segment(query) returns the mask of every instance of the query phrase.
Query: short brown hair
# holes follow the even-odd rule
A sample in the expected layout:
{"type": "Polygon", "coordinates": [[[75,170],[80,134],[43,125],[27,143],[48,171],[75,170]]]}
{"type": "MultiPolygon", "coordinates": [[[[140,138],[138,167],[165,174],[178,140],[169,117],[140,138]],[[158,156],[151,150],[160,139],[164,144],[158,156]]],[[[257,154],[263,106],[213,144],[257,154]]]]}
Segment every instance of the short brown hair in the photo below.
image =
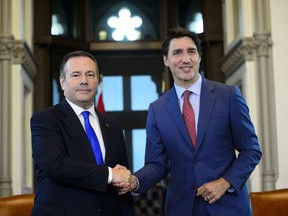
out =
{"type": "Polygon", "coordinates": [[[64,78],[65,80],[65,69],[64,69],[67,62],[70,58],[77,57],[87,57],[94,61],[96,66],[96,70],[97,76],[99,76],[98,69],[98,65],[96,60],[92,54],[91,56],[91,54],[84,51],[73,51],[68,53],[63,57],[60,67],[60,77],[64,78]]]}
{"type": "Polygon", "coordinates": [[[200,56],[202,55],[201,42],[196,33],[190,31],[182,27],[178,27],[168,30],[168,31],[162,43],[162,54],[167,57],[168,53],[171,39],[177,38],[188,37],[192,39],[196,46],[199,54],[200,56]]]}

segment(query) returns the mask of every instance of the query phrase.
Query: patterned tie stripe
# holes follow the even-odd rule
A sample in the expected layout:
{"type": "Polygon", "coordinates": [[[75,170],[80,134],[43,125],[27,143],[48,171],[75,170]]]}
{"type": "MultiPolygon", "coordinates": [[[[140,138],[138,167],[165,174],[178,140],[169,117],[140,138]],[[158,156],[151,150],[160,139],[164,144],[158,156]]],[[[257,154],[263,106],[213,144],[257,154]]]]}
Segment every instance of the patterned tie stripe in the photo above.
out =
{"type": "Polygon", "coordinates": [[[195,120],[195,116],[194,111],[191,104],[190,105],[189,97],[192,92],[188,90],[185,90],[184,95],[183,112],[183,118],[187,129],[191,140],[195,148],[196,144],[196,135],[195,120]]]}

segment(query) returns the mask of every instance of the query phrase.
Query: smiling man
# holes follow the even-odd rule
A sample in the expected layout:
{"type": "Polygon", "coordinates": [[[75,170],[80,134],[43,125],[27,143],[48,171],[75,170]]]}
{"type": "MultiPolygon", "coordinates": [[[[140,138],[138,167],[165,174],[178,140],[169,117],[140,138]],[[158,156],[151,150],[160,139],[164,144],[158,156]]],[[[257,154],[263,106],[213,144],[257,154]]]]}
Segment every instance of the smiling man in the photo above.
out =
{"type": "Polygon", "coordinates": [[[133,216],[133,203],[131,197],[127,195],[119,195],[113,184],[120,182],[129,182],[132,173],[127,169],[128,161],[122,127],[116,120],[100,112],[95,109],[94,101],[99,80],[99,75],[97,63],[93,56],[83,51],[74,51],[64,56],[60,69],[60,82],[65,98],[61,103],[34,114],[31,119],[32,147],[38,186],[31,216],[55,215],[68,216],[77,216],[81,215],[90,216],[100,215],[105,216],[133,216]]]}
{"type": "Polygon", "coordinates": [[[135,173],[131,178],[130,188],[123,186],[121,193],[132,190],[134,195],[142,194],[169,174],[169,182],[165,202],[165,216],[173,216],[177,215],[186,216],[247,216],[251,215],[248,194],[245,184],[250,175],[260,160],[262,154],[259,145],[257,136],[250,118],[248,108],[237,86],[231,86],[208,80],[199,74],[199,70],[202,52],[200,42],[196,34],[180,27],[169,30],[162,44],[162,48],[164,64],[170,68],[174,81],[174,86],[167,92],[149,106],[146,128],[147,134],[145,161],[145,166],[135,173]]]}

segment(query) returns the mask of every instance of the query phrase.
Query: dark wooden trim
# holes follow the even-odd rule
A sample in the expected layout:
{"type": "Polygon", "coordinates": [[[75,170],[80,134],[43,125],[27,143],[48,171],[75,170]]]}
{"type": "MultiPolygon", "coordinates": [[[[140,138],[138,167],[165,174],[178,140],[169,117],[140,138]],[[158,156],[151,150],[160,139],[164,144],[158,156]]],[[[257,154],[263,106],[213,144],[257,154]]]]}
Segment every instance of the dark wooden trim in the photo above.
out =
{"type": "Polygon", "coordinates": [[[139,51],[143,51],[147,50],[151,51],[155,51],[161,50],[161,41],[144,41],[124,42],[108,42],[104,41],[102,42],[91,42],[90,45],[89,49],[92,51],[122,51],[132,50],[139,51]]]}
{"type": "Polygon", "coordinates": [[[48,47],[52,46],[68,48],[69,50],[74,49],[80,49],[85,50],[89,49],[89,42],[88,42],[78,39],[67,37],[60,36],[56,36],[50,34],[46,35],[40,35],[34,38],[34,44],[40,46],[44,46],[48,47]]]}
{"type": "Polygon", "coordinates": [[[203,17],[204,27],[204,32],[200,36],[202,43],[203,53],[201,65],[207,78],[215,81],[224,82],[224,74],[221,69],[221,61],[224,55],[223,29],[222,10],[222,0],[201,0],[203,17]]]}

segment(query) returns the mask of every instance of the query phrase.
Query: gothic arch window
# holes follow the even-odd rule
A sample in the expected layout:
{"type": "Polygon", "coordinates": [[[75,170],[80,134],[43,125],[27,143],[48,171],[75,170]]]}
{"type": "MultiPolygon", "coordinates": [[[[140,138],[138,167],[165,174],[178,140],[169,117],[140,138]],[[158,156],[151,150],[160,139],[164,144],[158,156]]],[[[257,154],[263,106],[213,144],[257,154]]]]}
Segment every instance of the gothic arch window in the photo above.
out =
{"type": "Polygon", "coordinates": [[[51,25],[51,35],[56,35],[75,38],[79,37],[77,30],[76,23],[76,22],[79,18],[78,14],[77,9],[79,3],[78,2],[74,0],[70,0],[69,2],[64,0],[52,0],[52,4],[51,25]]]}
{"type": "Polygon", "coordinates": [[[51,34],[54,35],[65,35],[63,22],[61,22],[60,16],[56,14],[54,14],[52,15],[52,19],[51,34]]]}
{"type": "MultiPolygon", "coordinates": [[[[179,17],[181,25],[198,34],[203,33],[204,29],[203,24],[203,18],[201,0],[193,0],[195,1],[190,1],[190,3],[186,1],[186,4],[180,4],[178,8],[179,13],[179,17]]],[[[182,1],[185,2],[185,0],[182,1]]]]}
{"type": "Polygon", "coordinates": [[[203,17],[201,12],[197,12],[193,14],[195,15],[194,16],[188,27],[189,29],[189,30],[193,31],[198,34],[203,33],[204,29],[203,28],[203,17]]]}
{"type": "Polygon", "coordinates": [[[67,19],[63,4],[58,0],[53,0],[52,3],[52,7],[51,26],[51,35],[58,35],[67,36],[67,19]]]}

